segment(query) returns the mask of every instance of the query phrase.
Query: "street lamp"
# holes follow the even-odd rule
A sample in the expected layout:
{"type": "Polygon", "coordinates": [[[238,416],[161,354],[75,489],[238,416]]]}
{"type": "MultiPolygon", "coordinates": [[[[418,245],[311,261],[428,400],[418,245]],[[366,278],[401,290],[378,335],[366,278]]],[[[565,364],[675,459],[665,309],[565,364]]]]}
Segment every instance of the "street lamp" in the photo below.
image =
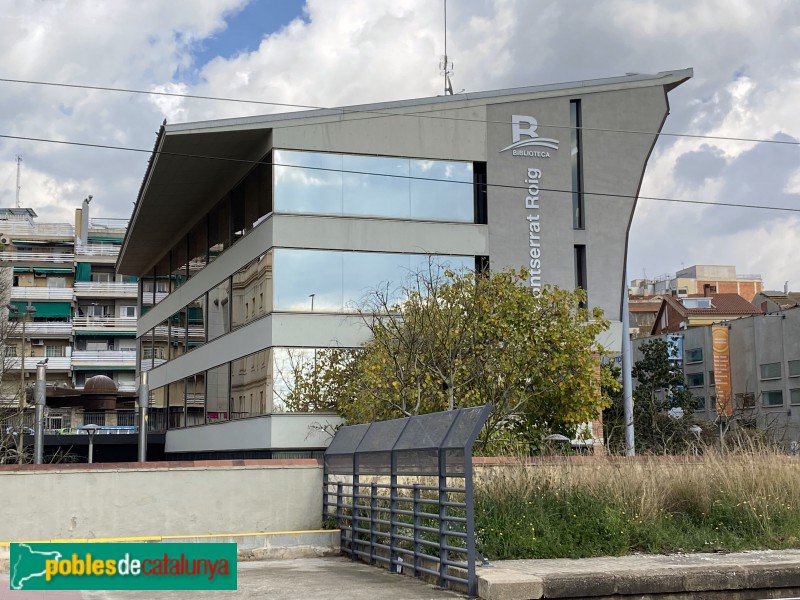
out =
{"type": "Polygon", "coordinates": [[[80,427],[77,429],[85,431],[89,436],[88,459],[88,463],[91,464],[93,463],[93,440],[94,436],[98,431],[102,429],[100,425],[94,424],[88,424],[80,427]]]}
{"type": "Polygon", "coordinates": [[[9,313],[14,312],[21,318],[22,325],[20,371],[19,410],[19,418],[17,444],[18,464],[22,464],[24,456],[23,447],[24,414],[25,410],[25,352],[26,330],[26,322],[29,315],[32,317],[37,312],[35,307],[29,301],[23,313],[16,304],[8,304],[7,306],[9,313]]]}

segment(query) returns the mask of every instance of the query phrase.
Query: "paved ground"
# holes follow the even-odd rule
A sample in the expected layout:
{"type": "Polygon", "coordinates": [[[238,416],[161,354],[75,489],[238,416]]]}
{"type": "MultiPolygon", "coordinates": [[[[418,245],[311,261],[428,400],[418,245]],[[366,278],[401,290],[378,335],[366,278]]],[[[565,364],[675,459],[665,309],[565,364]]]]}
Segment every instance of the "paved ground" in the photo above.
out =
{"type": "Polygon", "coordinates": [[[204,592],[191,591],[179,592],[120,591],[116,592],[87,591],[41,592],[9,591],[9,573],[0,573],[0,600],[31,600],[35,599],[58,600],[104,600],[152,598],[157,599],[180,599],[209,598],[291,600],[322,599],[375,600],[452,600],[463,596],[435,588],[411,577],[391,574],[382,569],[337,557],[245,562],[239,562],[237,591],[224,592],[220,591],[204,592]]]}
{"type": "Polygon", "coordinates": [[[640,555],[578,559],[495,561],[488,567],[478,568],[479,592],[482,598],[512,600],[538,598],[607,598],[631,595],[638,598],[663,594],[671,597],[734,598],[771,598],[796,596],[800,585],[800,550],[757,551],[723,554],[640,555]]]}

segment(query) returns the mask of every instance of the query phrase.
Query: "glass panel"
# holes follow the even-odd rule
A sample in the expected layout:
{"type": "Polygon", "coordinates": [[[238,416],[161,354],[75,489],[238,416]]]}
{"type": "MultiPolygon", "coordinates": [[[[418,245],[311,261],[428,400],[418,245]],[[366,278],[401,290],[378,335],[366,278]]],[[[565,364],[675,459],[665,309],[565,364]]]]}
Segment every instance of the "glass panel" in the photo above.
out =
{"type": "Polygon", "coordinates": [[[153,348],[154,357],[153,364],[154,368],[164,363],[169,355],[169,351],[168,350],[170,346],[169,339],[169,320],[165,320],[154,329],[154,350],[153,348]]]}
{"type": "Polygon", "coordinates": [[[205,318],[206,312],[205,305],[206,297],[204,295],[187,305],[187,320],[188,330],[187,349],[190,350],[202,345],[206,342],[206,333],[205,318]]]}
{"type": "Polygon", "coordinates": [[[230,224],[230,199],[227,195],[212,210],[209,216],[208,250],[208,263],[212,262],[231,244],[230,237],[231,233],[230,224]]]}
{"type": "Polygon", "coordinates": [[[226,280],[208,292],[207,310],[208,314],[206,319],[207,325],[207,339],[210,341],[230,331],[230,291],[229,280],[226,280]]]}
{"type": "Polygon", "coordinates": [[[702,348],[697,348],[693,349],[686,349],[686,362],[689,363],[702,362],[703,358],[703,352],[702,348]]]}
{"type": "Polygon", "coordinates": [[[169,348],[170,346],[169,358],[172,360],[184,354],[186,349],[186,337],[187,331],[186,322],[187,312],[185,307],[173,314],[170,320],[170,332],[169,337],[170,341],[169,348]]]}
{"type": "Polygon", "coordinates": [[[706,406],[706,402],[705,397],[699,396],[701,397],[695,396],[696,403],[696,407],[695,410],[705,410],[706,406]]]}
{"type": "Polygon", "coordinates": [[[211,422],[224,421],[229,419],[229,407],[228,403],[229,395],[229,364],[227,363],[208,370],[207,375],[208,386],[207,387],[206,410],[207,422],[211,422]]]}
{"type": "Polygon", "coordinates": [[[262,222],[272,210],[272,193],[271,154],[269,154],[261,159],[265,164],[257,165],[246,178],[246,224],[248,229],[252,229],[262,222]]]}
{"type": "Polygon", "coordinates": [[[788,362],[788,373],[789,377],[793,377],[800,376],[800,360],[792,360],[788,362]]]}
{"type": "Polygon", "coordinates": [[[243,181],[234,188],[231,193],[231,212],[232,234],[232,243],[236,243],[247,231],[246,225],[245,204],[246,197],[245,188],[245,182],[243,181]]]}
{"type": "Polygon", "coordinates": [[[704,385],[704,373],[688,373],[686,375],[687,385],[690,387],[696,387],[704,385]]]}
{"type": "Polygon", "coordinates": [[[236,328],[271,312],[272,284],[272,252],[267,252],[251,262],[232,276],[232,327],[236,328]]]}
{"type": "Polygon", "coordinates": [[[203,372],[186,378],[186,426],[200,425],[205,423],[205,376],[203,372]]]}
{"type": "Polygon", "coordinates": [[[167,386],[153,389],[150,393],[150,399],[148,413],[148,429],[152,431],[162,431],[166,429],[166,402],[167,386]]]}
{"type": "Polygon", "coordinates": [[[333,154],[297,152],[280,150],[274,150],[274,189],[275,211],[282,212],[323,214],[342,215],[342,172],[343,159],[341,155],[333,154]]]}
{"type": "Polygon", "coordinates": [[[350,215],[362,215],[410,218],[410,199],[409,160],[397,158],[343,155],[343,213],[350,215]]]}
{"type": "Polygon", "coordinates": [[[185,401],[186,381],[183,379],[170,383],[168,386],[169,416],[169,428],[180,428],[185,426],[185,401]]]}
{"type": "Polygon", "coordinates": [[[272,382],[270,376],[271,365],[268,359],[269,353],[266,349],[233,361],[231,365],[231,419],[238,419],[271,413],[272,382]]]}
{"type": "Polygon", "coordinates": [[[570,102],[570,134],[572,189],[573,213],[573,229],[584,229],[584,214],[583,201],[581,151],[582,141],[581,124],[581,108],[579,100],[574,100],[570,102]]]}
{"type": "Polygon", "coordinates": [[[153,349],[153,344],[154,330],[151,330],[138,340],[139,344],[140,371],[148,371],[153,368],[153,358],[154,354],[153,349]]]}
{"type": "Polygon", "coordinates": [[[800,388],[790,389],[790,402],[792,405],[796,405],[800,404],[800,388]]]}
{"type": "Polygon", "coordinates": [[[155,282],[156,288],[155,299],[155,303],[159,302],[170,292],[170,281],[171,277],[170,264],[170,254],[168,251],[155,267],[155,282]]]}
{"type": "Polygon", "coordinates": [[[761,379],[781,378],[781,364],[777,362],[775,363],[760,364],[761,379]]]}
{"type": "Polygon", "coordinates": [[[766,391],[762,393],[763,399],[763,406],[783,406],[783,400],[782,393],[781,389],[776,391],[766,391]]]}
{"type": "Polygon", "coordinates": [[[474,222],[473,168],[471,163],[422,160],[410,160],[410,218],[461,222],[474,222]],[[427,181],[423,179],[434,179],[442,181],[427,181]]]}
{"type": "MultiPolygon", "coordinates": [[[[305,377],[312,376],[318,349],[304,348],[271,348],[272,356],[273,403],[275,412],[313,410],[313,404],[317,398],[307,397],[307,393],[295,393],[295,384],[298,376],[305,377]]],[[[316,396],[316,385],[312,384],[311,395],[316,396]]]]}
{"type": "Polygon", "coordinates": [[[189,254],[188,277],[190,278],[205,267],[207,258],[208,248],[208,240],[207,221],[205,216],[188,235],[189,254]]]}

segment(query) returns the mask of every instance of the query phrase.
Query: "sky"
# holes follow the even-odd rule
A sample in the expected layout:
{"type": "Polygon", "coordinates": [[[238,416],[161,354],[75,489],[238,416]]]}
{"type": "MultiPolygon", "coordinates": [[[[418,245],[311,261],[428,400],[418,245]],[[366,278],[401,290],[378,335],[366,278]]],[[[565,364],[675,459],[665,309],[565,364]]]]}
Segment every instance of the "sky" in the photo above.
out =
{"type": "MultiPolygon", "coordinates": [[[[437,95],[443,87],[438,65],[444,46],[442,4],[427,0],[97,0],[6,0],[0,13],[0,78],[156,91],[323,106],[336,106],[437,95]]],[[[447,49],[455,65],[453,88],[471,92],[694,67],[695,77],[669,94],[671,110],[664,132],[796,142],[800,139],[800,0],[448,0],[447,49]]],[[[74,221],[74,209],[91,193],[93,217],[129,218],[159,126],[165,118],[171,123],[284,111],[268,106],[0,82],[0,135],[89,143],[145,150],[141,152],[91,148],[0,138],[0,206],[15,206],[16,156],[21,156],[20,204],[34,209],[43,221],[74,221]]],[[[761,273],[766,289],[800,288],[800,226],[800,213],[707,206],[640,200],[631,229],[627,278],[656,277],[696,264],[735,264],[739,273],[761,273]]],[[[800,208],[800,145],[663,136],[650,158],[641,193],[645,196],[800,208]]]]}

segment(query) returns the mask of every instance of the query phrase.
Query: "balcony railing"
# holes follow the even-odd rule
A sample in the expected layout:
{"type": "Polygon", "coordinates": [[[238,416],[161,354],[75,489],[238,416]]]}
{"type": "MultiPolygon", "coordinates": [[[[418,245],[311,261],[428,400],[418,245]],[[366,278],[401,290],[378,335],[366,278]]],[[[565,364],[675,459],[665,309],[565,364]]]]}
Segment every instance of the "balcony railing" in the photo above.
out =
{"type": "Polygon", "coordinates": [[[109,244],[81,244],[76,246],[75,250],[75,254],[80,256],[101,257],[117,257],[120,251],[120,246],[109,244]]]}
{"type": "MultiPolygon", "coordinates": [[[[67,337],[71,335],[72,331],[72,324],[68,322],[26,322],[26,337],[51,336],[67,337]]],[[[14,331],[9,334],[9,338],[19,338],[21,335],[21,326],[17,325],[14,331]]]]}
{"type": "Polygon", "coordinates": [[[102,331],[115,330],[136,331],[137,318],[133,317],[105,317],[79,316],[73,318],[72,324],[75,330],[81,330],[102,331]]]}
{"type": "Polygon", "coordinates": [[[17,263],[21,262],[30,263],[73,263],[75,255],[71,253],[29,252],[14,252],[2,251],[0,254],[0,263],[17,263]]]}
{"type": "Polygon", "coordinates": [[[130,350],[85,351],[78,350],[72,351],[72,363],[73,367],[99,366],[118,367],[124,367],[135,368],[136,364],[136,350],[130,350]]]}
{"type": "Polygon", "coordinates": [[[136,298],[137,294],[137,283],[107,282],[75,282],[73,288],[75,296],[98,296],[127,297],[136,298]]]}
{"type": "Polygon", "coordinates": [[[23,287],[11,287],[11,300],[72,300],[73,294],[72,288],[38,287],[25,286],[23,287]]]}
{"type": "MultiPolygon", "coordinates": [[[[71,366],[71,359],[68,355],[64,357],[48,357],[47,367],[49,371],[58,370],[70,370],[71,366]]],[[[19,370],[21,361],[19,357],[4,357],[4,369],[11,370],[19,370]]],[[[26,370],[35,370],[38,363],[44,360],[46,357],[38,356],[31,357],[25,356],[24,366],[26,370]]]]}
{"type": "MultiPolygon", "coordinates": [[[[148,292],[144,292],[142,301],[143,305],[148,306],[154,306],[152,291],[148,292]]],[[[156,292],[155,304],[161,302],[168,294],[168,292],[156,292]]]]}

